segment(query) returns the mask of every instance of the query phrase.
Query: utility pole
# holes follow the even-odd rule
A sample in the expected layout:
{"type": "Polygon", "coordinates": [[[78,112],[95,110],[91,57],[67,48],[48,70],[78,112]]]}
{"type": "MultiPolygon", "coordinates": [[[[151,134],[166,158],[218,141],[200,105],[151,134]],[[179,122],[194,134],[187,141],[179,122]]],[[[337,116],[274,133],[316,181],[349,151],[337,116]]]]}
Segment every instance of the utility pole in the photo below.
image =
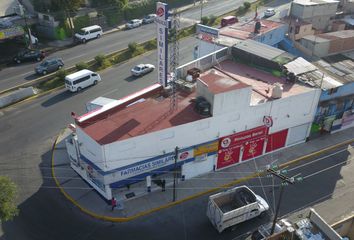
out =
{"type": "Polygon", "coordinates": [[[174,174],[173,189],[173,202],[177,201],[176,200],[176,189],[177,175],[177,171],[176,166],[177,168],[178,153],[179,149],[176,145],[174,159],[175,160],[174,165],[174,174]]]}
{"type": "MultiPolygon", "coordinates": [[[[278,178],[282,180],[282,182],[280,188],[279,197],[275,214],[273,221],[272,227],[271,229],[270,236],[273,235],[275,227],[276,222],[278,217],[280,206],[283,194],[284,189],[284,185],[285,186],[289,184],[294,184],[295,182],[295,181],[294,177],[290,177],[290,178],[286,176],[279,171],[277,171],[272,168],[268,168],[267,171],[267,172],[278,178]]],[[[300,180],[302,180],[302,178],[297,179],[300,180]]]]}

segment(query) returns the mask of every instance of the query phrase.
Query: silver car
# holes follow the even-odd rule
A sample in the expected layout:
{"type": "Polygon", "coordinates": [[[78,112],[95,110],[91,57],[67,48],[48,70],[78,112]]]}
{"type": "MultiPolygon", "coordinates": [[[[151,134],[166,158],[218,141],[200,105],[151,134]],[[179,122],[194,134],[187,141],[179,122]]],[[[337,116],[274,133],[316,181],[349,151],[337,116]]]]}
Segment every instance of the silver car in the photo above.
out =
{"type": "Polygon", "coordinates": [[[129,29],[130,29],[138,27],[142,25],[142,20],[138,19],[132,19],[134,20],[130,20],[127,24],[126,22],[126,28],[129,29]]]}
{"type": "Polygon", "coordinates": [[[36,66],[35,69],[36,74],[45,75],[52,72],[56,71],[60,69],[64,66],[63,60],[59,58],[50,58],[52,59],[47,59],[43,61],[40,65],[36,66]]]}
{"type": "Polygon", "coordinates": [[[142,76],[148,73],[153,71],[155,68],[155,66],[151,64],[141,64],[137,65],[132,69],[131,70],[132,75],[137,76],[142,76]]]}

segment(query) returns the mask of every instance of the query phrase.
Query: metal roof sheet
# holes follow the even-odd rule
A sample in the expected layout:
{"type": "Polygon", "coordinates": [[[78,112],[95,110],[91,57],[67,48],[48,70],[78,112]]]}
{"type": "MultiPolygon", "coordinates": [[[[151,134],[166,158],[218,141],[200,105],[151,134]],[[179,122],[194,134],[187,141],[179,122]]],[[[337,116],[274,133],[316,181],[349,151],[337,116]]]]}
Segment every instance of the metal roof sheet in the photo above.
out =
{"type": "Polygon", "coordinates": [[[284,53],[285,53],[285,51],[278,49],[262,43],[249,39],[247,39],[235,45],[234,47],[241,50],[252,53],[252,54],[256,55],[265,59],[271,60],[275,58],[284,53]]]}
{"type": "Polygon", "coordinates": [[[286,67],[288,71],[294,73],[295,76],[305,73],[314,71],[318,69],[316,66],[307,61],[303,58],[302,57],[298,57],[298,58],[284,65],[284,67],[286,67]]]}

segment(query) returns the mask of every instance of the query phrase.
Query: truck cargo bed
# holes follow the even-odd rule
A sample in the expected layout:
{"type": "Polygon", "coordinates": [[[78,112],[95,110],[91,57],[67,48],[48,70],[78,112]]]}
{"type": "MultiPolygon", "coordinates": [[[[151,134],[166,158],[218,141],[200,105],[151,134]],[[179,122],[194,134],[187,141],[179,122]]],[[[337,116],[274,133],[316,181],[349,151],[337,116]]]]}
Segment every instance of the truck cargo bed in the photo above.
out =
{"type": "Polygon", "coordinates": [[[252,192],[247,188],[240,188],[235,190],[234,192],[219,196],[213,199],[214,201],[223,213],[229,212],[233,210],[244,206],[252,203],[256,202],[256,198],[252,192]]]}

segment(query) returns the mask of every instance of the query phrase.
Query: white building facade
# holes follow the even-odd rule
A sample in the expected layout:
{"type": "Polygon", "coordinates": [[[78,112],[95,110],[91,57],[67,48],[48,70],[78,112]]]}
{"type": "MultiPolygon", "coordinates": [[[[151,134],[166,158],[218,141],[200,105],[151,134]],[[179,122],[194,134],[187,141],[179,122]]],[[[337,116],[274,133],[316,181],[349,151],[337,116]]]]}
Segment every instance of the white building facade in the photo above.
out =
{"type": "MultiPolygon", "coordinates": [[[[217,171],[272,152],[279,149],[306,141],[314,116],[321,90],[313,88],[307,88],[299,93],[284,97],[258,102],[254,100],[254,91],[251,85],[240,83],[234,83],[232,79],[228,79],[212,70],[199,77],[196,83],[196,96],[203,96],[211,104],[211,116],[171,127],[124,139],[105,144],[100,144],[80,125],[100,113],[96,111],[87,114],[82,121],[76,119],[76,134],[71,140],[67,141],[67,147],[72,167],[94,188],[107,199],[112,198],[112,190],[137,182],[145,182],[148,187],[152,178],[160,173],[175,169],[179,167],[181,179],[187,179],[213,171],[217,171]],[[233,87],[215,91],[219,84],[226,82],[233,87]],[[178,157],[175,163],[175,146],[179,147],[178,157]],[[217,80],[210,80],[210,77],[217,80]]],[[[180,67],[180,77],[184,78],[186,70],[196,66],[203,70],[209,68],[212,62],[205,60],[218,58],[218,62],[229,58],[224,49],[180,67]]],[[[107,106],[103,111],[112,111],[118,106],[107,106]]],[[[133,111],[137,104],[129,107],[133,111]]]]}

